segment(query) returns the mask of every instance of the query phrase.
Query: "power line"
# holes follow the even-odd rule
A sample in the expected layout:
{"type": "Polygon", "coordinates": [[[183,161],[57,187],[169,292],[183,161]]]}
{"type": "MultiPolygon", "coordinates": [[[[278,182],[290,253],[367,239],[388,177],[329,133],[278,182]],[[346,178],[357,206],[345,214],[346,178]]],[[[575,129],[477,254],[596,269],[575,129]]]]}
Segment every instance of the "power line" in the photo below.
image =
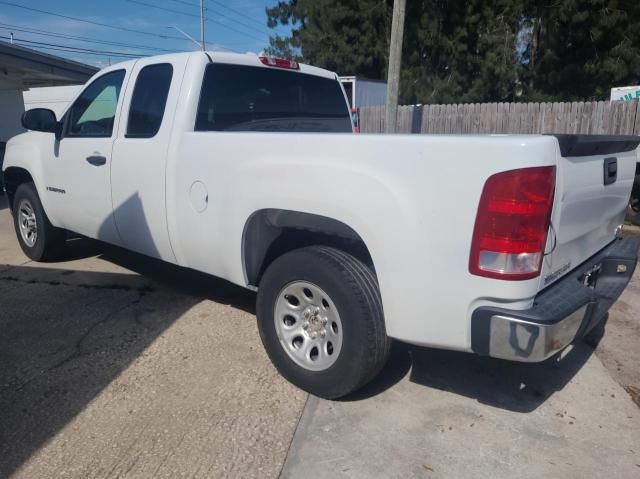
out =
{"type": "MultiPolygon", "coordinates": [[[[155,5],[138,0],[126,0],[132,3],[142,5],[151,8],[153,8],[165,11],[195,18],[199,18],[201,16],[190,13],[172,9],[155,5]]],[[[257,28],[234,19],[218,12],[217,15],[221,17],[234,22],[242,26],[256,31],[259,33],[268,35],[270,33],[265,30],[263,31],[257,28]]],[[[233,27],[231,27],[221,22],[215,18],[207,18],[207,21],[214,21],[224,27],[236,32],[250,37],[259,41],[263,41],[263,38],[258,38],[246,32],[241,31],[233,27]]]]}
{"type": "Polygon", "coordinates": [[[194,14],[172,9],[151,4],[137,0],[127,0],[128,2],[156,9],[161,10],[168,12],[196,18],[200,18],[200,16],[194,14]]]}
{"type": "MultiPolygon", "coordinates": [[[[208,0],[209,2],[214,3],[225,9],[230,11],[246,19],[254,22],[264,28],[265,24],[263,22],[252,17],[247,16],[246,13],[227,6],[220,2],[215,0],[208,0]]],[[[169,0],[181,4],[199,8],[198,4],[183,0],[169,0]]]]}
{"type": "Polygon", "coordinates": [[[170,0],[173,1],[176,3],[182,4],[190,6],[199,8],[199,6],[198,4],[182,0],[170,0]]]}
{"type": "MultiPolygon", "coordinates": [[[[160,10],[195,18],[199,18],[201,16],[190,13],[155,5],[138,0],[127,0],[128,2],[160,10]]],[[[249,37],[262,42],[265,38],[259,38],[250,33],[244,32],[228,25],[215,18],[208,18],[207,21],[213,21],[223,27],[235,32],[249,37]]],[[[270,33],[260,31],[260,30],[250,25],[245,24],[228,16],[218,13],[218,15],[229,20],[239,24],[246,28],[250,28],[261,33],[268,35],[270,33]]]]}
{"type": "MultiPolygon", "coordinates": [[[[106,56],[116,56],[132,58],[139,58],[148,55],[134,53],[109,51],[82,48],[65,45],[54,44],[45,42],[41,42],[17,38],[13,37],[13,41],[31,45],[31,44],[44,47],[50,47],[50,49],[59,49],[63,51],[69,51],[79,53],[98,54],[106,56]]],[[[0,38],[9,39],[12,37],[2,36],[0,38]]]]}
{"type": "Polygon", "coordinates": [[[118,26],[103,23],[56,13],[25,6],[10,2],[0,0],[0,4],[11,6],[29,11],[67,19],[74,21],[81,22],[103,27],[144,35],[158,37],[164,39],[171,39],[184,40],[183,38],[176,36],[165,35],[139,30],[118,26]]]}
{"type": "MultiPolygon", "coordinates": [[[[207,18],[206,20],[209,22],[214,22],[219,25],[225,28],[235,32],[246,36],[258,41],[263,42],[266,38],[260,38],[251,34],[242,31],[228,25],[215,18],[207,18]]],[[[223,15],[219,14],[222,17],[232,21],[235,21],[234,19],[227,17],[223,15]]],[[[237,23],[241,23],[236,21],[237,23]]],[[[263,32],[258,32],[261,33],[263,32]]]]}
{"type": "Polygon", "coordinates": [[[245,28],[253,29],[255,31],[260,32],[258,33],[269,35],[270,33],[268,30],[264,29],[263,30],[264,26],[261,28],[253,27],[255,26],[240,21],[228,16],[223,14],[219,12],[215,12],[219,17],[225,18],[238,24],[241,25],[245,28]]]}
{"type": "MultiPolygon", "coordinates": [[[[247,16],[246,13],[240,11],[227,6],[220,2],[215,0],[209,0],[210,2],[218,5],[228,10],[233,12],[242,17],[261,25],[264,29],[264,23],[256,19],[247,16]]],[[[178,0],[173,0],[176,1],[178,0]]]]}
{"type": "Polygon", "coordinates": [[[5,30],[10,30],[42,36],[82,41],[90,43],[117,46],[130,47],[145,50],[161,52],[174,53],[178,51],[149,46],[103,40],[80,36],[57,33],[44,30],[36,29],[29,27],[0,23],[0,29],[5,30]]]}
{"type": "MultiPolygon", "coordinates": [[[[77,52],[73,50],[68,50],[68,49],[52,47],[42,46],[35,47],[30,45],[25,45],[30,47],[35,50],[36,49],[39,51],[43,50],[46,51],[52,51],[70,53],[76,53],[84,55],[91,55],[105,57],[114,57],[119,58],[119,55],[110,55],[97,52],[96,53],[90,52],[77,52]]],[[[120,57],[126,59],[131,59],[134,57],[120,57]]]]}

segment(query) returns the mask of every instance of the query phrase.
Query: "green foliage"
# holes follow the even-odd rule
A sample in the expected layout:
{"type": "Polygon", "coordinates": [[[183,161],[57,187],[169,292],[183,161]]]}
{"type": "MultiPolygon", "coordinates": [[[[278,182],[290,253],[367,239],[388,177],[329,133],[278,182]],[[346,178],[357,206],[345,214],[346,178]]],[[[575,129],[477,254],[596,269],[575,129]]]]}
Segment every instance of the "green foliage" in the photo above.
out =
{"type": "Polygon", "coordinates": [[[637,84],[640,79],[640,2],[636,0],[558,0],[547,6],[535,3],[529,7],[523,25],[528,34],[527,48],[523,59],[521,76],[525,98],[535,100],[562,100],[601,99],[608,98],[610,87],[637,84]]]}
{"type": "Polygon", "coordinates": [[[296,59],[303,59],[307,62],[346,74],[354,72],[369,78],[382,78],[386,62],[390,30],[391,8],[385,1],[375,0],[348,1],[330,0],[294,0],[287,2],[280,1],[275,7],[267,9],[269,27],[279,23],[293,25],[292,36],[288,38],[272,38],[270,47],[266,53],[296,59]]]}
{"type": "Polygon", "coordinates": [[[426,0],[421,2],[411,2],[405,25],[405,43],[403,47],[402,94],[403,100],[411,103],[503,101],[513,100],[517,75],[516,35],[511,27],[512,21],[521,11],[518,2],[499,0],[491,2],[476,0],[456,1],[426,0]]]}
{"type": "MultiPolygon", "coordinates": [[[[552,2],[529,0],[407,0],[401,80],[401,103],[438,103],[529,100],[570,100],[607,97],[611,86],[639,83],[640,79],[640,0],[556,0],[552,2]]],[[[288,0],[267,9],[269,27],[281,24],[292,26],[292,35],[285,38],[274,35],[267,50],[269,54],[301,60],[348,75],[353,74],[374,79],[385,79],[393,0],[288,0]]]]}

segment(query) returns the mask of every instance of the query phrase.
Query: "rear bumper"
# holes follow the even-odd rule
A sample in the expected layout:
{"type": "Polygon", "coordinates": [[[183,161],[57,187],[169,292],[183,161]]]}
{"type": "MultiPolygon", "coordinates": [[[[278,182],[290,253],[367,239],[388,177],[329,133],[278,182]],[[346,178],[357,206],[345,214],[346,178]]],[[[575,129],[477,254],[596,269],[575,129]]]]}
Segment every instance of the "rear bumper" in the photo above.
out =
{"type": "Polygon", "coordinates": [[[540,362],[566,347],[577,338],[581,338],[603,319],[607,311],[620,295],[630,281],[637,263],[640,241],[632,238],[619,238],[566,276],[538,294],[531,309],[518,311],[492,307],[480,307],[473,312],[471,322],[471,334],[472,350],[478,354],[523,362],[540,362]]]}

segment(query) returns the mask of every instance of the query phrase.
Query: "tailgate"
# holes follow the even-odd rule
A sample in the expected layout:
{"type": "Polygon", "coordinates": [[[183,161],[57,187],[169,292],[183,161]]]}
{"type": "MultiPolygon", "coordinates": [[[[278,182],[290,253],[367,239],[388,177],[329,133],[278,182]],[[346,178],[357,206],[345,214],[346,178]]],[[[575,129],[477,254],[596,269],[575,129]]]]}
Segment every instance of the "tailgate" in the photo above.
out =
{"type": "Polygon", "coordinates": [[[598,252],[614,239],[617,227],[623,223],[635,174],[636,162],[636,149],[640,141],[640,137],[632,136],[586,135],[554,135],[558,139],[559,153],[557,165],[555,198],[545,258],[542,266],[540,290],[551,284],[598,252]]]}

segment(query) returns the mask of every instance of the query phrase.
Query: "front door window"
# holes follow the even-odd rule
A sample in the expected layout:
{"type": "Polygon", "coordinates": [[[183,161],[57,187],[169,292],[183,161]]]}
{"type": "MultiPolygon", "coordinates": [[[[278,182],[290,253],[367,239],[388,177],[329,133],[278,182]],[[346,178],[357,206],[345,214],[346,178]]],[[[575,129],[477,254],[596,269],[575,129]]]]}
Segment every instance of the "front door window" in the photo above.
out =
{"type": "Polygon", "coordinates": [[[69,110],[67,128],[65,137],[111,137],[113,130],[114,120],[120,92],[125,74],[125,70],[116,70],[108,73],[98,78],[87,87],[69,110]]]}

